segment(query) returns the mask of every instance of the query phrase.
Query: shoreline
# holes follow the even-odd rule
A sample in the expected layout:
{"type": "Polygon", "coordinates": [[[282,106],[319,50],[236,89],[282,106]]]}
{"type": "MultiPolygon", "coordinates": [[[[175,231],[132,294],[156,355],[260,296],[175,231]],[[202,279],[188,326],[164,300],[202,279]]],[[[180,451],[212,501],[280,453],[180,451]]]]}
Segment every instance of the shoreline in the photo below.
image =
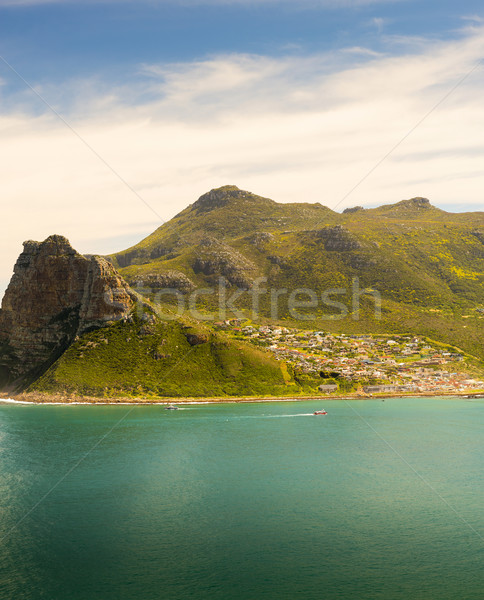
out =
{"type": "Polygon", "coordinates": [[[164,406],[172,404],[183,405],[257,403],[284,402],[300,402],[316,400],[326,401],[331,400],[343,401],[348,400],[380,400],[398,398],[430,398],[434,397],[467,398],[484,399],[484,390],[456,392],[443,391],[439,392],[399,393],[393,393],[369,395],[354,394],[342,395],[273,396],[210,397],[156,398],[140,398],[114,397],[106,398],[86,396],[67,396],[59,394],[43,394],[32,392],[17,394],[0,394],[0,404],[49,405],[144,405],[159,405],[164,406]]]}

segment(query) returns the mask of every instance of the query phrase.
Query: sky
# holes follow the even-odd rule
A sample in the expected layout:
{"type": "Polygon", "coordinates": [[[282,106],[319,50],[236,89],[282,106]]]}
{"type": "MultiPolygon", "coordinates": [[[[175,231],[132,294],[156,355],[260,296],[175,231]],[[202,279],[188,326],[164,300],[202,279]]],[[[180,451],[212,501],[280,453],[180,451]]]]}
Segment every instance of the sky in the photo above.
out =
{"type": "Polygon", "coordinates": [[[484,210],[484,7],[475,0],[296,0],[0,0],[0,179],[2,187],[2,235],[0,239],[0,295],[5,290],[24,239],[42,240],[54,233],[65,235],[79,252],[108,254],[135,244],[210,189],[229,183],[280,202],[319,202],[337,211],[356,205],[371,207],[417,196],[428,197],[434,205],[452,212],[484,210]]]}

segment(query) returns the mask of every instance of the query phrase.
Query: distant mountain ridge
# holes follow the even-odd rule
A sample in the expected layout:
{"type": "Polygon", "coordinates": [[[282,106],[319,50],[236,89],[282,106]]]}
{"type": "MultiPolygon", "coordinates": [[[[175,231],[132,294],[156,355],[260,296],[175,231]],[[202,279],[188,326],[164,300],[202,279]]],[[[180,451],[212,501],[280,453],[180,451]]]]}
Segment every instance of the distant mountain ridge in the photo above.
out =
{"type": "Polygon", "coordinates": [[[218,276],[225,276],[232,285],[250,286],[250,281],[264,276],[273,287],[306,287],[319,290],[349,285],[353,277],[359,277],[363,286],[378,289],[387,303],[449,311],[467,311],[484,303],[484,213],[449,213],[433,206],[428,199],[419,197],[371,209],[356,207],[340,214],[320,204],[298,203],[282,204],[239,189],[235,186],[224,186],[207,193],[135,246],[109,256],[129,283],[133,283],[171,274],[166,286],[177,287],[176,278],[188,279],[194,287],[212,286],[218,276]]]}

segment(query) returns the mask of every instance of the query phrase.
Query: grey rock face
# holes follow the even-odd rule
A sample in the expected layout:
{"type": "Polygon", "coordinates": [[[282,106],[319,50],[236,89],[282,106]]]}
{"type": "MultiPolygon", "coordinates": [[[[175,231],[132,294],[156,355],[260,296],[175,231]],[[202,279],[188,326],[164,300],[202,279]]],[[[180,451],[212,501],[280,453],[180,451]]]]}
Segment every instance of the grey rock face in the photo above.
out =
{"type": "Polygon", "coordinates": [[[340,225],[337,225],[333,227],[325,227],[317,233],[318,237],[323,240],[325,250],[330,251],[349,251],[359,249],[363,246],[361,244],[358,240],[349,230],[340,225]]]}
{"type": "Polygon", "coordinates": [[[223,276],[232,284],[244,289],[250,289],[256,269],[254,264],[239,252],[227,245],[212,238],[205,238],[199,246],[197,255],[194,262],[193,267],[195,273],[203,272],[206,275],[223,276]]]}
{"type": "Polygon", "coordinates": [[[160,289],[176,289],[183,293],[188,293],[194,289],[195,287],[193,283],[185,274],[175,270],[169,270],[162,273],[149,273],[141,277],[141,276],[128,281],[135,287],[148,288],[155,290],[160,289]]]}
{"type": "Polygon", "coordinates": [[[0,367],[3,381],[15,381],[31,372],[37,372],[57,358],[76,336],[89,329],[104,325],[108,322],[126,318],[133,307],[136,297],[111,263],[100,257],[85,257],[76,252],[65,237],[53,234],[43,242],[26,241],[15,266],[13,275],[2,302],[0,313],[0,367]]]}

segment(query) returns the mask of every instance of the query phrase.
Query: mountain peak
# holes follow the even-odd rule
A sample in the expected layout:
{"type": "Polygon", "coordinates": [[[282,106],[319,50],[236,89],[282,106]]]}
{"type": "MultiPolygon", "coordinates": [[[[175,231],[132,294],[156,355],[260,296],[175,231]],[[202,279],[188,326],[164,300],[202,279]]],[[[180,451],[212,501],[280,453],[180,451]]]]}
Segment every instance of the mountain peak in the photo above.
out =
{"type": "Polygon", "coordinates": [[[28,240],[23,243],[24,249],[23,255],[33,255],[40,252],[46,255],[76,254],[76,251],[72,247],[68,239],[61,235],[51,235],[42,242],[32,241],[34,240],[28,240]]]}
{"type": "Polygon", "coordinates": [[[86,330],[103,326],[108,322],[127,318],[137,298],[122,277],[118,274],[113,265],[103,258],[94,256],[89,259],[79,254],[64,236],[54,235],[41,242],[30,240],[26,242],[14,268],[14,273],[4,296],[0,313],[0,384],[7,385],[30,375],[45,367],[58,357],[60,351],[73,341],[76,335],[86,330]],[[9,348],[8,354],[2,351],[5,347],[9,348]]]}
{"type": "Polygon", "coordinates": [[[432,208],[432,206],[430,202],[427,198],[421,197],[415,197],[408,200],[404,200],[399,203],[400,204],[405,205],[410,207],[428,209],[428,208],[432,208]]]}
{"type": "Polygon", "coordinates": [[[383,205],[375,209],[370,209],[373,211],[394,218],[418,218],[428,213],[440,213],[444,214],[444,211],[435,207],[427,198],[421,197],[413,197],[413,198],[402,200],[394,204],[387,205],[383,205]]]}
{"type": "Polygon", "coordinates": [[[403,200],[392,205],[384,205],[380,208],[386,209],[403,210],[428,210],[434,208],[436,208],[430,203],[429,199],[422,197],[414,197],[414,198],[403,200]]]}
{"type": "Polygon", "coordinates": [[[226,185],[215,189],[214,189],[202,195],[192,206],[192,210],[197,210],[197,212],[208,212],[214,209],[223,207],[235,200],[263,201],[268,202],[268,200],[252,193],[241,189],[234,185],[226,185]]]}

